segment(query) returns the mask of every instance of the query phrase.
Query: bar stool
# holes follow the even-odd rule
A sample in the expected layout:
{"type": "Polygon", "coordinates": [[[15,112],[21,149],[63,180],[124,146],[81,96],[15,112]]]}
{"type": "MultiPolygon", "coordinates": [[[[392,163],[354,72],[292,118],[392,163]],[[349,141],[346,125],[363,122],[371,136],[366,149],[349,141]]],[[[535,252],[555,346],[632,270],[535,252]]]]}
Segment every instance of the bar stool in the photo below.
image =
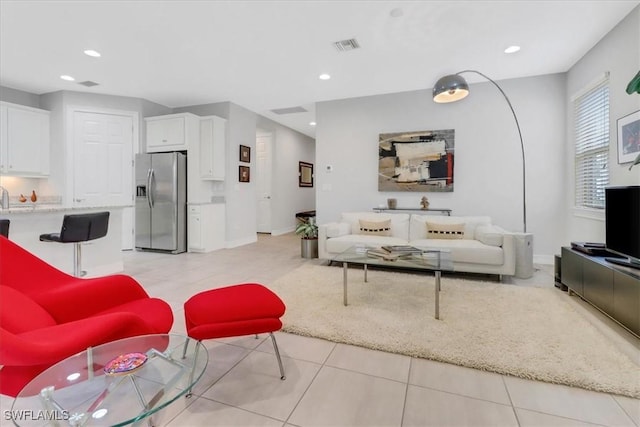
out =
{"type": "Polygon", "coordinates": [[[9,234],[10,219],[0,219],[0,235],[4,236],[4,237],[8,238],[9,234]]]}
{"type": "Polygon", "coordinates": [[[81,270],[81,243],[106,236],[108,229],[109,212],[99,212],[95,213],[65,215],[60,233],[41,234],[38,240],[46,242],[74,243],[74,276],[79,277],[83,276],[87,273],[81,270]]]}

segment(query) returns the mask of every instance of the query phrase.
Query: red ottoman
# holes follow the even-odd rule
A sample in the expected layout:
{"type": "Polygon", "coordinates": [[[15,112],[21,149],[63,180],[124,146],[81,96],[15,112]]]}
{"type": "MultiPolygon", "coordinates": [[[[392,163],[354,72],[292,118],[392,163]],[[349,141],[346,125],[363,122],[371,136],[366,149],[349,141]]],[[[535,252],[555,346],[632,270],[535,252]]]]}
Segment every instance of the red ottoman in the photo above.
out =
{"type": "Polygon", "coordinates": [[[280,318],[285,312],[286,307],[278,296],[263,285],[254,283],[234,285],[206,291],[196,294],[184,303],[184,307],[187,333],[189,337],[199,340],[258,334],[268,332],[271,337],[281,374],[281,379],[285,379],[284,371],[276,340],[273,332],[281,329],[282,325],[280,318]]]}

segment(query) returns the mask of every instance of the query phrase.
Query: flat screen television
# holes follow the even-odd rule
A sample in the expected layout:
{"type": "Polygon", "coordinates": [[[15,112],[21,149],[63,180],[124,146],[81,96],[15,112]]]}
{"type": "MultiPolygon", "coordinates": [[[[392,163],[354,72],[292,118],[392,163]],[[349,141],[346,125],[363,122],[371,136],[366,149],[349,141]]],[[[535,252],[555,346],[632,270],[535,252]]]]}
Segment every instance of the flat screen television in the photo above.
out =
{"type": "Polygon", "coordinates": [[[625,258],[607,257],[607,261],[618,264],[640,269],[640,186],[626,186],[624,187],[609,187],[605,189],[605,196],[606,250],[625,258]]]}

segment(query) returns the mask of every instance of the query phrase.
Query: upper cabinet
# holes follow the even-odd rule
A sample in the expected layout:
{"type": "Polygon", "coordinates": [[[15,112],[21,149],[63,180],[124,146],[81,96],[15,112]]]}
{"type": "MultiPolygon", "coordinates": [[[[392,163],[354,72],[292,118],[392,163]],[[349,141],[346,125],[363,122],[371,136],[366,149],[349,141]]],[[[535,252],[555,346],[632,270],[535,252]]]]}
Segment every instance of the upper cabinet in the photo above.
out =
{"type": "Polygon", "coordinates": [[[44,177],[49,175],[50,165],[50,115],[49,111],[8,103],[0,102],[0,174],[30,177],[44,177]]]}
{"type": "Polygon", "coordinates": [[[201,117],[200,126],[200,177],[204,180],[214,180],[223,181],[225,178],[225,163],[226,159],[225,155],[226,137],[226,120],[216,116],[201,117]]]}
{"type": "Polygon", "coordinates": [[[162,116],[150,117],[145,118],[146,124],[146,142],[147,152],[159,152],[188,150],[193,144],[197,144],[199,140],[199,117],[189,113],[181,113],[162,116]]]}

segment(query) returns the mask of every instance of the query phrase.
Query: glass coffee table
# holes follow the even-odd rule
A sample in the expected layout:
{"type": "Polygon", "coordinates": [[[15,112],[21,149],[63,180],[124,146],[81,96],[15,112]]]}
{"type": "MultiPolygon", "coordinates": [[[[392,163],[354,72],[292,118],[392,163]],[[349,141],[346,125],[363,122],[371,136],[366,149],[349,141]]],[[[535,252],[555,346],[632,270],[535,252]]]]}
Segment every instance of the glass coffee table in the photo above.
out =
{"type": "Polygon", "coordinates": [[[367,268],[369,265],[373,266],[407,270],[424,271],[433,271],[435,274],[435,319],[439,319],[439,294],[441,286],[440,281],[442,271],[453,271],[453,264],[450,251],[414,247],[415,251],[406,253],[400,256],[396,259],[391,260],[379,257],[384,253],[379,246],[354,245],[343,252],[334,257],[330,262],[342,263],[343,267],[343,302],[345,306],[348,305],[348,264],[364,265],[364,281],[367,282],[367,268]],[[378,253],[378,256],[374,256],[372,252],[378,253]]]}
{"type": "Polygon", "coordinates": [[[185,336],[169,334],[139,336],[115,341],[87,349],[48,368],[25,386],[15,399],[11,409],[11,420],[18,426],[121,426],[129,424],[146,422],[152,426],[152,415],[184,395],[190,394],[193,386],[202,377],[208,362],[208,354],[203,344],[185,336]]]}

